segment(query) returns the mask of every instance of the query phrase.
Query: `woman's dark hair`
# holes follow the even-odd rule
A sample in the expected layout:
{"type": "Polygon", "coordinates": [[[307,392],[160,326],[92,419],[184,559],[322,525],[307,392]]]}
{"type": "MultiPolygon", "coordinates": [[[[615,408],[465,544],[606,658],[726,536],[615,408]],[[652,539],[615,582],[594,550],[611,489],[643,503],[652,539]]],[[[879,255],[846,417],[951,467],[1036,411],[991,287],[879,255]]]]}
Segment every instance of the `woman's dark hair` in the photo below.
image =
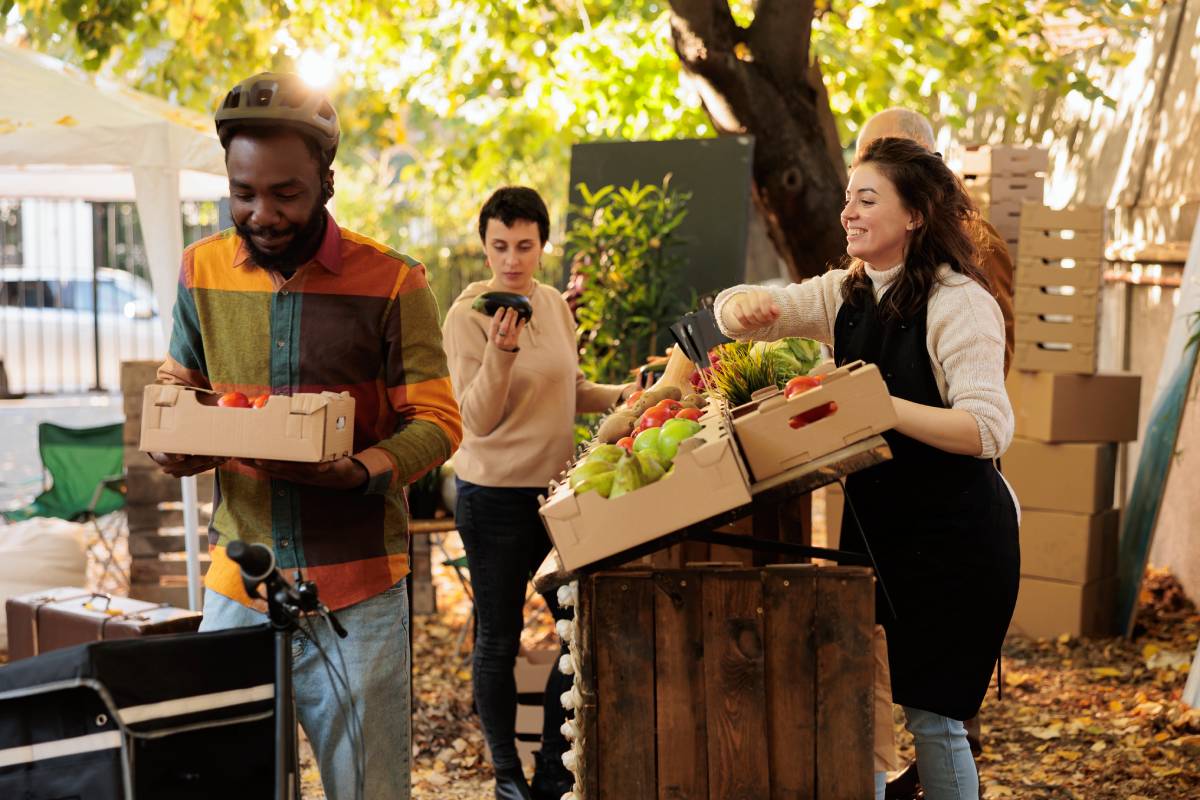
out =
{"type": "MultiPolygon", "coordinates": [[[[968,276],[990,291],[989,281],[979,265],[979,252],[983,230],[978,211],[962,184],[938,155],[907,139],[884,137],[869,144],[856,166],[873,163],[895,187],[906,209],[919,214],[920,224],[914,230],[905,253],[904,266],[895,282],[883,298],[879,309],[883,318],[908,319],[918,312],[927,301],[941,265],[946,264],[955,272],[968,276]]],[[[873,288],[861,259],[850,259],[848,275],[842,286],[843,301],[860,308],[873,288]]]]}
{"type": "Polygon", "coordinates": [[[536,191],[528,187],[514,186],[506,186],[497,190],[490,196],[481,209],[479,220],[479,233],[481,241],[485,241],[488,220],[495,218],[508,227],[512,227],[518,220],[531,221],[537,224],[542,246],[549,240],[549,215],[545,203],[536,191]]]}

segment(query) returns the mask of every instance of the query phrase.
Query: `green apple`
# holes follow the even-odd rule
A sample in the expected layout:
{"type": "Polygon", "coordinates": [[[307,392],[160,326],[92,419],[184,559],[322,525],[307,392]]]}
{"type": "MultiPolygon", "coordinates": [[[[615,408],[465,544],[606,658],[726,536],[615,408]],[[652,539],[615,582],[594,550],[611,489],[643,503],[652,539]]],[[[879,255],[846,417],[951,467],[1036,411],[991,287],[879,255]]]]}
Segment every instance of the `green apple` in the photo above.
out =
{"type": "Polygon", "coordinates": [[[653,452],[658,444],[661,432],[661,428],[648,428],[637,435],[633,444],[633,453],[639,453],[648,450],[653,452]]]}
{"type": "Polygon", "coordinates": [[[703,428],[700,424],[691,420],[675,418],[669,421],[663,425],[657,441],[656,452],[662,462],[670,464],[676,456],[679,445],[682,441],[698,433],[703,428]]]}

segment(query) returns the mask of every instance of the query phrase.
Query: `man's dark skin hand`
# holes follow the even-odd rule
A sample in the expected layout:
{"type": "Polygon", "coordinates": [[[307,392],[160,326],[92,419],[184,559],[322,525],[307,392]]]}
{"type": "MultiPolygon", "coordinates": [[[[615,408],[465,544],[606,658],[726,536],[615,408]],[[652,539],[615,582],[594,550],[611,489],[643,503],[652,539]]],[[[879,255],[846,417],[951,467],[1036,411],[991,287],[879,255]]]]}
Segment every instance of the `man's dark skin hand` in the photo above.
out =
{"type": "Polygon", "coordinates": [[[330,489],[352,490],[362,488],[370,477],[365,467],[358,461],[350,457],[343,457],[335,460],[315,463],[280,461],[257,459],[239,459],[243,463],[266,473],[272,478],[330,489]]]}
{"type": "MultiPolygon", "coordinates": [[[[315,463],[282,461],[259,459],[238,459],[241,463],[267,473],[270,477],[295,483],[334,489],[349,490],[361,488],[369,478],[366,468],[358,461],[349,457],[343,457],[335,460],[315,463]]],[[[180,478],[204,472],[229,462],[230,458],[207,456],[190,456],[178,454],[150,453],[150,457],[169,475],[180,478]]]]}
{"type": "Polygon", "coordinates": [[[223,464],[230,459],[224,457],[202,456],[192,456],[180,454],[156,453],[148,453],[149,457],[162,468],[163,472],[173,477],[180,478],[195,475],[210,470],[223,464]]]}

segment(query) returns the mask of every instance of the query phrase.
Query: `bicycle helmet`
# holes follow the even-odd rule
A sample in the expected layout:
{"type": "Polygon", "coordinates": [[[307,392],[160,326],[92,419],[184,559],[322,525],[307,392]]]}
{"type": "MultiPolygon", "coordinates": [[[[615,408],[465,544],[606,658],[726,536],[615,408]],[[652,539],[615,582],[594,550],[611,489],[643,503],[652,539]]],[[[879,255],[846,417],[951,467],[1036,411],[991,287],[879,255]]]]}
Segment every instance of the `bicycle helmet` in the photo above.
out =
{"type": "Polygon", "coordinates": [[[248,127],[289,127],[314,139],[330,164],[336,153],[340,137],[338,116],[325,95],[307,85],[296,74],[267,72],[255,75],[240,82],[229,91],[215,115],[216,129],[223,147],[228,148],[229,142],[236,131],[248,127]]]}

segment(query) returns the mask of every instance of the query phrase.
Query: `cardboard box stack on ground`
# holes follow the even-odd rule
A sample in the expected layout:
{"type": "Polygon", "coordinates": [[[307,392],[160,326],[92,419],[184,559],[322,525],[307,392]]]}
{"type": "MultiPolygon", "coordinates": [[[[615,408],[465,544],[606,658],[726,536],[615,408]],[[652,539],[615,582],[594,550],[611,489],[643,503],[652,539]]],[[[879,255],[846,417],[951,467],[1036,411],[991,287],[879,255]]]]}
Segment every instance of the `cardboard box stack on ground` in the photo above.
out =
{"type": "Polygon", "coordinates": [[[1097,368],[1097,345],[1105,244],[1105,210],[1098,206],[1053,210],[1028,201],[1022,206],[1019,257],[1015,257],[1015,340],[1014,367],[1019,370],[1092,374],[1097,368]]]}
{"type": "MultiPolygon", "coordinates": [[[[180,481],[165,474],[138,446],[142,425],[143,388],[154,381],[159,361],[128,361],[122,364],[121,382],[125,415],[124,436],[124,461],[126,473],[126,509],[130,563],[130,596],[145,601],[165,603],[182,608],[187,608],[186,549],[180,481]]],[[[209,566],[207,533],[214,487],[214,473],[210,471],[197,476],[198,498],[198,541],[201,577],[209,566]]]]}
{"type": "Polygon", "coordinates": [[[1024,202],[1031,201],[1041,204],[1044,196],[1044,175],[1048,168],[1048,152],[1045,148],[998,145],[975,145],[967,148],[962,154],[962,174],[966,188],[978,206],[984,218],[992,224],[1005,241],[1015,266],[1018,254],[1021,207],[1024,202]]]}
{"type": "Polygon", "coordinates": [[[543,729],[544,707],[544,693],[548,678],[555,662],[559,658],[560,650],[556,647],[527,648],[522,645],[516,660],[514,675],[516,683],[518,705],[515,725],[516,745],[522,764],[529,768],[534,767],[534,753],[540,749],[543,729]]]}
{"type": "Polygon", "coordinates": [[[1013,371],[1006,382],[1016,418],[1016,438],[1002,459],[1003,471],[1021,502],[1021,586],[1010,632],[1037,637],[1054,637],[1065,633],[1073,635],[1103,635],[1111,631],[1120,512],[1113,508],[1117,443],[1136,439],[1141,376],[1125,373],[1086,375],[1013,371]]]}

